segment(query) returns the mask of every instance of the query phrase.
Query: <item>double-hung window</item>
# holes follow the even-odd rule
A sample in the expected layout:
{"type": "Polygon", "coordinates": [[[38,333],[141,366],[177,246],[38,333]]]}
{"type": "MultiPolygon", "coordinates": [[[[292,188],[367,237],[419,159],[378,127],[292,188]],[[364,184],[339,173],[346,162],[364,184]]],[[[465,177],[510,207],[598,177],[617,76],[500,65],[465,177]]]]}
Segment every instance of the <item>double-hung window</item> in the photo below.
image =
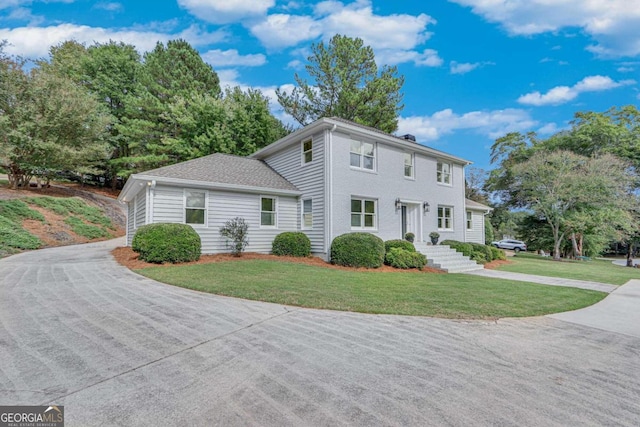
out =
{"type": "Polygon", "coordinates": [[[453,208],[446,206],[438,206],[438,229],[443,230],[453,230],[453,208]]]}
{"type": "Polygon", "coordinates": [[[466,226],[467,230],[472,230],[473,228],[473,216],[471,211],[466,211],[466,226]]]}
{"type": "Polygon", "coordinates": [[[304,164],[309,163],[313,161],[313,143],[311,139],[309,139],[302,142],[302,163],[304,164]]]}
{"type": "Polygon", "coordinates": [[[264,227],[277,227],[277,202],[276,198],[270,197],[261,197],[260,202],[261,211],[260,212],[261,216],[260,225],[264,227]]]}
{"type": "Polygon", "coordinates": [[[306,199],[302,201],[302,228],[307,230],[313,228],[313,217],[312,210],[313,208],[312,199],[306,199]]]}
{"type": "Polygon", "coordinates": [[[372,143],[352,140],[350,148],[350,163],[351,167],[367,170],[375,171],[375,145],[372,143]]]}
{"type": "Polygon", "coordinates": [[[185,201],[184,216],[186,224],[199,225],[206,225],[206,191],[186,190],[184,199],[185,201]]]}
{"type": "Polygon", "coordinates": [[[351,227],[358,229],[375,229],[377,224],[376,215],[376,201],[371,199],[351,198],[351,227]]]}
{"type": "Polygon", "coordinates": [[[404,176],[407,178],[414,178],[414,158],[415,158],[414,154],[410,153],[404,153],[404,176]]]}
{"type": "Polygon", "coordinates": [[[451,164],[447,163],[437,162],[437,182],[444,184],[451,185],[451,164]]]}

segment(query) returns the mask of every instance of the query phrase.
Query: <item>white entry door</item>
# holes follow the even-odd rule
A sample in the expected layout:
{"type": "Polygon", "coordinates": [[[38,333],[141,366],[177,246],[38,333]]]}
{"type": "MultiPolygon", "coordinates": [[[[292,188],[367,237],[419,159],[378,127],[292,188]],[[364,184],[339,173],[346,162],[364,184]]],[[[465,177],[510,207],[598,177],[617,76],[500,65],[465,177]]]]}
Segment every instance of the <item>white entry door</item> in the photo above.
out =
{"type": "Polygon", "coordinates": [[[420,204],[412,203],[406,203],[402,205],[402,239],[409,232],[414,234],[417,241],[421,241],[420,225],[420,204]]]}

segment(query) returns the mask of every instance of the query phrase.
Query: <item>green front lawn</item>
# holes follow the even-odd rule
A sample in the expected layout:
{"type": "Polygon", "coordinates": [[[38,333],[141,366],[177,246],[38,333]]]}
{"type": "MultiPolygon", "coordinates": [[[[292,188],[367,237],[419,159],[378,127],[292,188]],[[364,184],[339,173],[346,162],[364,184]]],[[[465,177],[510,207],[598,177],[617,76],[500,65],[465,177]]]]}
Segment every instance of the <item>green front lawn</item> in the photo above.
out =
{"type": "Polygon", "coordinates": [[[234,297],[298,306],[326,309],[372,313],[415,315],[454,318],[489,318],[534,316],[577,309],[594,304],[607,296],[600,292],[493,279],[461,274],[438,274],[403,272],[388,273],[339,270],[302,264],[267,260],[248,260],[244,261],[164,267],[151,267],[136,271],[155,280],[186,288],[234,297]]]}
{"type": "Polygon", "coordinates": [[[582,261],[573,261],[567,260],[559,261],[555,261],[551,258],[545,258],[528,254],[524,255],[518,255],[508,259],[514,263],[498,267],[497,270],[546,276],[598,282],[616,285],[621,285],[632,279],[640,279],[640,269],[629,268],[613,265],[611,261],[600,260],[582,261]]]}

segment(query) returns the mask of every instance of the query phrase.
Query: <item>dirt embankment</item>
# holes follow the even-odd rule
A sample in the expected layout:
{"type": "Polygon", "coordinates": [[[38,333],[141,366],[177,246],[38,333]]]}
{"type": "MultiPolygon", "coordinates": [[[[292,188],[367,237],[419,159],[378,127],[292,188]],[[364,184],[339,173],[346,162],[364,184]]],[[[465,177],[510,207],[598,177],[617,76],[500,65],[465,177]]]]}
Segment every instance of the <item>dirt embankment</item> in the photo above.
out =
{"type": "MultiPolygon", "coordinates": [[[[79,197],[92,206],[99,207],[112,222],[114,229],[108,230],[112,237],[107,238],[123,236],[125,232],[126,220],[126,208],[116,200],[117,194],[113,194],[107,190],[89,187],[83,187],[73,184],[54,184],[47,188],[37,188],[33,187],[17,190],[12,190],[0,184],[0,200],[19,199],[42,196],[58,197],[62,198],[79,197]]],[[[40,239],[45,247],[68,245],[101,240],[105,238],[90,239],[77,234],[72,229],[65,221],[67,217],[37,206],[29,205],[30,209],[40,212],[44,218],[45,222],[29,219],[22,221],[22,228],[40,239]]]]}

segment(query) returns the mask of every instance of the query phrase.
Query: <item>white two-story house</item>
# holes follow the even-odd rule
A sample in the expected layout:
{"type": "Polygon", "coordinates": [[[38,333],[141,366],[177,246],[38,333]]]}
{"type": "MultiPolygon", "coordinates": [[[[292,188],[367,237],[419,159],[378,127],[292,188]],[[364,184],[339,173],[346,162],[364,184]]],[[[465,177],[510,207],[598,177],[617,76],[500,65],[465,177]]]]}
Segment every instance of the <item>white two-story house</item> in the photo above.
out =
{"type": "Polygon", "coordinates": [[[448,239],[484,243],[484,216],[490,208],[464,199],[464,168],[468,161],[419,144],[409,135],[397,137],[338,118],[323,118],[277,141],[246,158],[222,154],[216,154],[132,175],[118,198],[128,206],[127,241],[129,245],[138,226],[151,223],[174,222],[190,224],[201,236],[203,253],[228,252],[227,243],[219,234],[219,228],[230,219],[242,216],[249,224],[249,244],[246,251],[269,253],[274,236],[285,231],[302,231],[310,237],[313,254],[327,259],[332,241],[336,236],[351,232],[369,232],[385,240],[402,238],[408,233],[414,233],[416,242],[429,242],[429,232],[438,231],[441,240],[448,239]]]}

